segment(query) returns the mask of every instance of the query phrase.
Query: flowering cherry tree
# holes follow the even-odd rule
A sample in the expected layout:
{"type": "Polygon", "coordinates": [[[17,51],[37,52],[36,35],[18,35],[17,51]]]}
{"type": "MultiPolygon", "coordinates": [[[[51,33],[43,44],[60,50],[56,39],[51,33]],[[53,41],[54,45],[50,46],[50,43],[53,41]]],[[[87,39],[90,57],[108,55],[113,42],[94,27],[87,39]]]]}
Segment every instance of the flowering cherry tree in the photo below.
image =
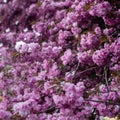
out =
{"type": "Polygon", "coordinates": [[[120,0],[0,0],[0,119],[3,120],[102,120],[102,118],[106,116],[111,118],[119,115],[120,111],[120,0]]]}

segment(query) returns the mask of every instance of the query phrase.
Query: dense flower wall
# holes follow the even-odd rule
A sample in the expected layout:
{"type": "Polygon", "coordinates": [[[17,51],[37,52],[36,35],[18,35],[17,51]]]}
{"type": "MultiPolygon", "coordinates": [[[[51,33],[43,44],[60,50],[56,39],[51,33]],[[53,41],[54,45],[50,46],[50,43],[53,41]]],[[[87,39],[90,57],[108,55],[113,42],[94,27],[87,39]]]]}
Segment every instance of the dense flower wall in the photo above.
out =
{"type": "Polygon", "coordinates": [[[106,116],[111,118],[119,115],[120,111],[120,0],[0,0],[0,119],[3,120],[99,120],[106,116]]]}

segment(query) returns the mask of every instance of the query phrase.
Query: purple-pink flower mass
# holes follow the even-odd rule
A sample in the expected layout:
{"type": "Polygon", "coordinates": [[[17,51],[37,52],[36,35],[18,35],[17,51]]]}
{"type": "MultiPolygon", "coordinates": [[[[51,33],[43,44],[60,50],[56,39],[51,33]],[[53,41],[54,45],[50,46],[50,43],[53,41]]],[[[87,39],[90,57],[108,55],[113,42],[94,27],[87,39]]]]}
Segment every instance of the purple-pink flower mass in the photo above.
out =
{"type": "Polygon", "coordinates": [[[102,117],[106,116],[111,118],[120,115],[120,0],[0,0],[0,120],[102,120],[102,117]]]}

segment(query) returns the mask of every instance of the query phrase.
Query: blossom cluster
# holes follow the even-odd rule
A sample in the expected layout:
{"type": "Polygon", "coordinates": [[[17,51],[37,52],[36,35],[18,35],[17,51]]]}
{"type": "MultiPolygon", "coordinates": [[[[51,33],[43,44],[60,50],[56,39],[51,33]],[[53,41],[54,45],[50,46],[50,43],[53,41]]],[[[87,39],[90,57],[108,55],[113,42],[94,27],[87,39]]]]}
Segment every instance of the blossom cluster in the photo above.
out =
{"type": "Polygon", "coordinates": [[[106,116],[112,118],[119,115],[120,111],[120,37],[120,0],[0,0],[0,74],[0,119],[3,120],[101,120],[101,118],[106,116]]]}

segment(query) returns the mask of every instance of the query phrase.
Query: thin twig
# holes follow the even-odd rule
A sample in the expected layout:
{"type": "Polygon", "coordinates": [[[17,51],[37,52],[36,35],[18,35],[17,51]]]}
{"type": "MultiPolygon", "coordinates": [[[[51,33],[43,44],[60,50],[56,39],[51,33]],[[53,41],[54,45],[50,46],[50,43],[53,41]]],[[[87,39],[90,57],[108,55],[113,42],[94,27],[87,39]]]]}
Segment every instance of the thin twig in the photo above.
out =
{"type": "Polygon", "coordinates": [[[84,99],[87,101],[96,102],[100,103],[104,103],[114,105],[119,105],[120,107],[120,104],[115,102],[107,101],[94,100],[88,99],[84,99]]]}
{"type": "Polygon", "coordinates": [[[104,74],[106,86],[108,92],[110,92],[108,81],[107,76],[107,69],[108,68],[104,67],[104,74]]]}
{"type": "Polygon", "coordinates": [[[74,74],[72,78],[72,84],[74,82],[74,78],[80,66],[80,65],[79,61],[77,67],[75,70],[74,74]]]}
{"type": "MultiPolygon", "coordinates": [[[[73,80],[79,68],[80,64],[79,62],[78,65],[72,78],[72,82],[75,82],[73,80]]],[[[95,68],[97,68],[97,65],[96,67],[92,67],[80,72],[79,74],[85,73],[86,72],[95,68]]]]}
{"type": "Polygon", "coordinates": [[[49,108],[40,112],[41,113],[42,113],[55,109],[59,109],[55,106],[53,106],[49,108]]]}
{"type": "Polygon", "coordinates": [[[98,67],[97,65],[96,67],[92,67],[80,72],[80,74],[81,74],[88,71],[98,67]]]}

